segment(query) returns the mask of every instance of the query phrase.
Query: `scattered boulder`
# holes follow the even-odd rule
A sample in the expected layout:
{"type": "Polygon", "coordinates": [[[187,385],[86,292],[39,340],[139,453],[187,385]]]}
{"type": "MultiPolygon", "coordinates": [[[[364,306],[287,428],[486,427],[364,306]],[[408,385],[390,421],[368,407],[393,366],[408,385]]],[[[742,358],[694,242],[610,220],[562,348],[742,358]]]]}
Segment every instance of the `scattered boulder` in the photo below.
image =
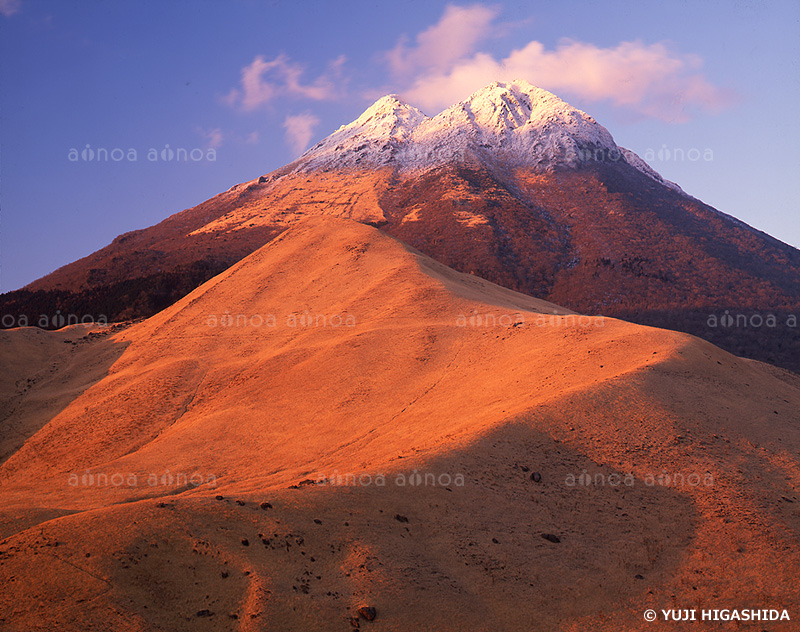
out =
{"type": "Polygon", "coordinates": [[[317,482],[312,479],[305,479],[298,482],[300,483],[294,484],[289,486],[290,489],[298,489],[304,486],[311,485],[315,484],[317,482]]]}
{"type": "Polygon", "coordinates": [[[197,617],[209,617],[214,616],[213,612],[207,609],[199,610],[196,614],[197,617]]]}
{"type": "Polygon", "coordinates": [[[538,472],[533,472],[531,475],[531,480],[537,483],[540,483],[542,479],[541,474],[538,472]]]}
{"type": "Polygon", "coordinates": [[[236,504],[240,506],[244,506],[246,503],[245,501],[241,500],[236,500],[236,504]]]}
{"type": "Polygon", "coordinates": [[[271,503],[267,502],[263,502],[260,504],[260,508],[263,510],[267,510],[272,508],[272,507],[271,503]]]}
{"type": "Polygon", "coordinates": [[[215,500],[220,501],[224,500],[224,496],[220,495],[216,495],[215,498],[215,500]]]}
{"type": "Polygon", "coordinates": [[[546,540],[553,543],[560,543],[561,541],[559,537],[553,534],[545,533],[541,533],[541,537],[546,540]]]}
{"type": "Polygon", "coordinates": [[[368,621],[373,621],[376,617],[377,612],[375,608],[370,606],[363,606],[359,608],[358,613],[361,617],[368,621]]]}
{"type": "Polygon", "coordinates": [[[242,538],[241,543],[244,546],[249,546],[249,540],[246,538],[242,538]]]}
{"type": "Polygon", "coordinates": [[[399,514],[395,514],[394,519],[402,523],[408,523],[409,519],[405,516],[399,514]]]}

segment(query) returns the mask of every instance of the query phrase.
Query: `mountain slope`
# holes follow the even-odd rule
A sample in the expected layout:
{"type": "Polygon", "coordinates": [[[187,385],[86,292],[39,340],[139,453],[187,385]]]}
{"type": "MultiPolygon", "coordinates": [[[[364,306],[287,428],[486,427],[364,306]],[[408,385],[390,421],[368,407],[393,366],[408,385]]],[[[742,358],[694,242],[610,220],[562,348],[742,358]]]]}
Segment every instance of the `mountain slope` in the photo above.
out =
{"type": "Polygon", "coordinates": [[[319,215],[342,217],[377,226],[449,266],[519,291],[586,313],[614,316],[692,333],[740,354],[800,370],[800,331],[795,320],[800,312],[800,251],[750,227],[682,192],[678,186],[666,181],[635,154],[617,146],[608,131],[588,115],[528,83],[493,84],[431,119],[395,97],[383,97],[353,123],[342,127],[290,165],[240,185],[157,226],[123,238],[82,261],[63,268],[3,300],[3,311],[17,314],[28,310],[32,320],[48,305],[70,313],[101,313],[117,318],[150,315],[306,216],[319,215]],[[730,315],[737,326],[721,326],[730,315]],[[772,314],[774,325],[764,324],[772,314]]]}
{"type": "MultiPolygon", "coordinates": [[[[649,630],[654,625],[641,619],[645,608],[794,608],[800,603],[797,505],[800,385],[793,375],[733,356],[690,336],[607,319],[580,318],[566,310],[447,269],[371,227],[336,218],[308,218],[155,317],[102,338],[81,339],[76,327],[64,372],[77,376],[99,350],[109,365],[56,414],[48,403],[63,388],[57,376],[17,393],[21,409],[41,426],[0,468],[0,624],[4,629],[117,630],[345,630],[361,605],[375,607],[377,619],[360,627],[387,630],[649,630]]],[[[63,348],[64,331],[37,333],[43,344],[63,348]]],[[[5,337],[23,336],[26,349],[30,330],[12,330],[5,337]]],[[[9,379],[3,389],[28,388],[9,379]]]]}

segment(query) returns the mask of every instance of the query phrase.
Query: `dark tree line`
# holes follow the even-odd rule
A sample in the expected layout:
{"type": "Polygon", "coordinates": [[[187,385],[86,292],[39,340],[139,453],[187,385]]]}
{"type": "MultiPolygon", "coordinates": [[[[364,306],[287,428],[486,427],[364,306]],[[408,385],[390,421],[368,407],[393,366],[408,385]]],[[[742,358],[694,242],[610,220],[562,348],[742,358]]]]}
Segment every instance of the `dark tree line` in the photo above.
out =
{"type": "Polygon", "coordinates": [[[175,270],[88,288],[78,292],[59,290],[41,290],[33,291],[22,289],[0,295],[0,326],[7,328],[23,325],[36,326],[47,329],[57,329],[71,316],[70,322],[112,322],[149,317],[171,305],[202,284],[226,269],[230,263],[206,261],[197,261],[188,266],[175,270]]]}

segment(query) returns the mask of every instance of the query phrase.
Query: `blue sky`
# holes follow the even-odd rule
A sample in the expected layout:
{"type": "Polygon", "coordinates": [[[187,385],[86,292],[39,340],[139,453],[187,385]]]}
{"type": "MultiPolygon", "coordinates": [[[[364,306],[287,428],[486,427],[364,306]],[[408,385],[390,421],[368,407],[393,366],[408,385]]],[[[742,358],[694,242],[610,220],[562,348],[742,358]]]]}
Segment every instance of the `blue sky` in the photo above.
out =
{"type": "Polygon", "coordinates": [[[493,80],[520,78],[552,91],[605,124],[618,143],[639,153],[660,173],[700,199],[794,246],[800,246],[798,147],[800,139],[800,2],[759,0],[652,2],[641,0],[463,3],[406,0],[392,3],[358,1],[320,2],[169,0],[136,1],[0,0],[0,291],[10,291],[109,243],[118,234],[153,224],[241,182],[278,168],[339,126],[353,120],[380,95],[396,92],[431,116],[493,80]],[[108,151],[108,160],[87,160],[81,153],[88,149],[108,151]],[[167,160],[166,145],[183,158],[167,160]]]}

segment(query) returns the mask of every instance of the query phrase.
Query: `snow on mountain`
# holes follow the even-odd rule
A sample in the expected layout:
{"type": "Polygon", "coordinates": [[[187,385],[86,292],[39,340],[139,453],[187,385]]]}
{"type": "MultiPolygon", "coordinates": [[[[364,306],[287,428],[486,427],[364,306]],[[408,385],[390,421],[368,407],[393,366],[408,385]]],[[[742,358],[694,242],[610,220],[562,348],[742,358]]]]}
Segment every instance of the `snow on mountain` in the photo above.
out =
{"type": "Polygon", "coordinates": [[[378,166],[391,162],[400,148],[407,143],[416,127],[428,117],[416,108],[403,102],[395,95],[388,95],[379,99],[358,118],[350,124],[342,126],[329,136],[307,151],[300,159],[303,163],[303,170],[313,170],[327,167],[332,163],[339,167],[378,166]]]}
{"type": "Polygon", "coordinates": [[[470,160],[510,167],[532,167],[548,171],[558,166],[574,167],[590,161],[624,161],[659,183],[681,192],[680,187],[664,179],[637,155],[616,145],[610,133],[592,117],[550,93],[523,80],[517,80],[505,83],[496,82],[474,93],[468,98],[431,118],[394,95],[382,97],[353,122],[341,127],[300,157],[296,169],[301,172],[352,167],[370,168],[391,165],[406,170],[425,169],[449,162],[470,160]]]}
{"type": "Polygon", "coordinates": [[[654,180],[675,191],[686,195],[679,185],[671,181],[664,178],[644,161],[640,156],[631,150],[619,147],[627,163],[640,171],[654,180]]]}
{"type": "Polygon", "coordinates": [[[523,81],[507,83],[495,83],[474,93],[468,99],[421,123],[415,130],[404,156],[407,164],[446,162],[455,159],[467,159],[471,156],[497,160],[516,166],[535,166],[547,168],[559,165],[577,166],[584,152],[590,155],[596,150],[610,152],[616,147],[609,132],[586,114],[569,105],[554,95],[523,81]]]}

